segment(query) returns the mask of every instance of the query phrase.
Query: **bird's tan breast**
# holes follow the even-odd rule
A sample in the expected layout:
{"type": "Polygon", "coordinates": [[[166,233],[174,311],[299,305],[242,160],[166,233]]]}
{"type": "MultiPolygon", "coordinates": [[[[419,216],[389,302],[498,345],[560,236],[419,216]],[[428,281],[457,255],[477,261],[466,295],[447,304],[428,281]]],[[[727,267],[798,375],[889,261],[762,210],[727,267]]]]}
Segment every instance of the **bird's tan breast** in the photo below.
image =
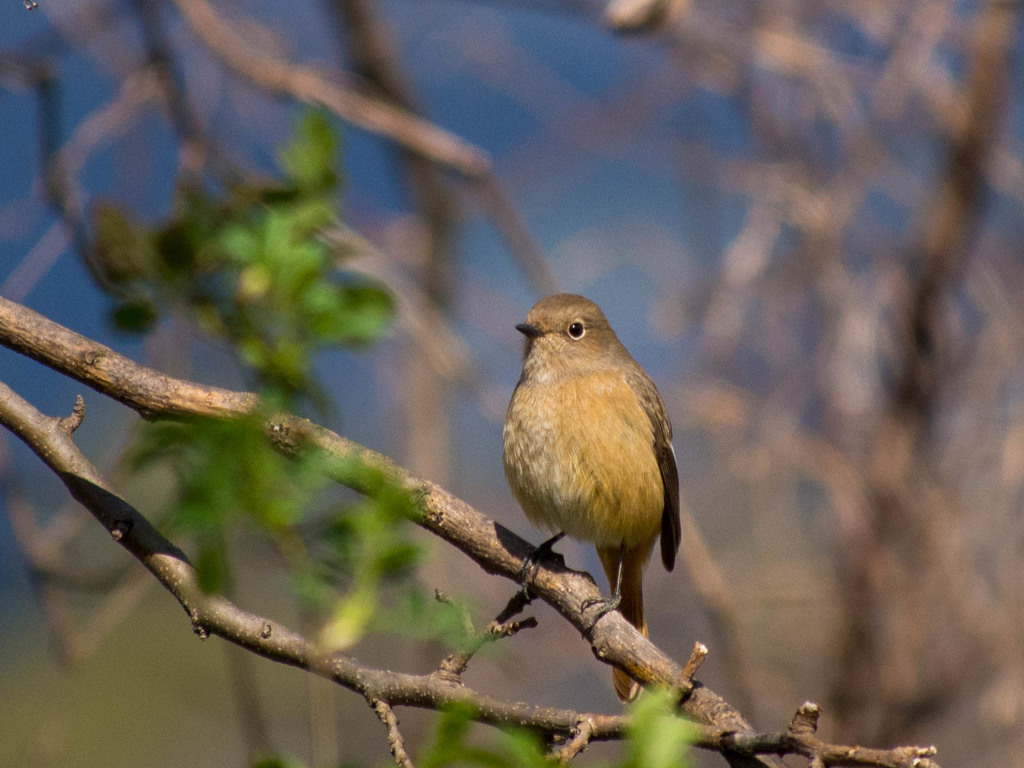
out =
{"type": "Polygon", "coordinates": [[[636,546],[653,542],[658,533],[665,492],[655,454],[651,421],[623,376],[613,372],[601,372],[560,380],[520,384],[514,393],[506,419],[504,438],[504,464],[509,484],[531,522],[554,531],[564,531],[575,538],[592,541],[601,546],[636,546]]]}

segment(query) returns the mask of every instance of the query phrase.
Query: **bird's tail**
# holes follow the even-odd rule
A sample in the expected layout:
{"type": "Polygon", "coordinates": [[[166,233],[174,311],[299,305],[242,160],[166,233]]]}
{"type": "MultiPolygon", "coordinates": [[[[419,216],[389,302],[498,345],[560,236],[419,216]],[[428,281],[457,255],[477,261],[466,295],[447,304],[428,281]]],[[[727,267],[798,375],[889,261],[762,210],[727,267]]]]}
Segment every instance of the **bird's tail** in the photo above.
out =
{"type": "MultiPolygon", "coordinates": [[[[642,581],[644,567],[649,555],[643,548],[626,551],[622,571],[622,583],[620,589],[621,600],[618,609],[626,620],[634,626],[647,638],[648,632],[644,616],[642,581]]],[[[598,548],[598,553],[613,593],[616,590],[621,552],[620,548],[598,548]]],[[[632,701],[640,692],[640,685],[622,670],[615,668],[613,672],[613,685],[620,700],[625,702],[632,701]]]]}

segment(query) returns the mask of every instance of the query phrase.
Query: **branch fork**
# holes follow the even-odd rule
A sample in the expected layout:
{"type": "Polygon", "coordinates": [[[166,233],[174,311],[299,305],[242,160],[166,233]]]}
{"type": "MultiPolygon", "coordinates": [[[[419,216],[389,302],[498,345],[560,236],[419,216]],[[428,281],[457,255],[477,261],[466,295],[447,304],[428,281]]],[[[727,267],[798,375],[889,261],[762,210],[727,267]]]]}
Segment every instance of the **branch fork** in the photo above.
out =
{"type": "MultiPolygon", "coordinates": [[[[463,624],[469,639],[466,649],[447,655],[432,675],[446,681],[462,685],[461,677],[473,656],[486,645],[501,639],[513,636],[524,629],[534,628],[538,625],[535,617],[526,617],[517,621],[511,621],[508,613],[512,604],[519,604],[514,595],[511,601],[488,626],[482,633],[477,633],[467,610],[463,606],[462,611],[463,624]]],[[[436,600],[451,605],[455,605],[454,601],[438,589],[435,593],[436,600]]],[[[520,612],[525,604],[516,608],[515,613],[520,612]]],[[[521,590],[516,595],[522,594],[521,590]]]]}

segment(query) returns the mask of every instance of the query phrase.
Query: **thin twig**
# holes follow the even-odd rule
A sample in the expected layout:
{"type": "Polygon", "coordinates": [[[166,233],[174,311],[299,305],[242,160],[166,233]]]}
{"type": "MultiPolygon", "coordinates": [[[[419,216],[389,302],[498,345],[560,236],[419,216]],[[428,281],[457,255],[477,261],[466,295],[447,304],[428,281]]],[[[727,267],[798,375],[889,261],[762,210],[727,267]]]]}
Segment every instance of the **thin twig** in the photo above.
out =
{"type": "Polygon", "coordinates": [[[214,165],[223,164],[223,158],[217,153],[212,151],[211,142],[204,130],[202,123],[190,105],[175,58],[159,9],[159,4],[151,0],[132,0],[132,6],[139,20],[145,45],[148,64],[155,76],[171,117],[171,121],[182,143],[182,150],[179,155],[186,182],[195,183],[200,180],[202,171],[208,161],[214,165]]]}
{"type": "Polygon", "coordinates": [[[490,162],[484,153],[452,134],[391,104],[366,96],[328,80],[315,70],[276,59],[264,49],[252,45],[237,32],[237,27],[221,18],[205,0],[174,0],[191,30],[213,54],[233,70],[263,90],[327,108],[343,119],[366,130],[382,135],[470,178],[481,178],[490,173],[490,162]]]}
{"type": "Polygon", "coordinates": [[[393,710],[385,701],[375,700],[370,703],[378,717],[387,729],[389,750],[395,759],[397,765],[401,768],[414,768],[414,764],[404,748],[404,740],[398,727],[398,720],[393,710]]]}
{"type": "Polygon", "coordinates": [[[709,652],[706,645],[698,641],[695,644],[692,653],[683,670],[683,679],[687,682],[692,683],[695,674],[706,658],[709,652]]]}
{"type": "Polygon", "coordinates": [[[535,617],[527,617],[521,620],[504,622],[493,621],[484,632],[473,638],[465,649],[448,655],[441,663],[435,673],[444,679],[454,682],[461,682],[461,676],[474,655],[484,646],[497,640],[513,636],[522,630],[539,626],[535,617]]]}
{"type": "Polygon", "coordinates": [[[562,766],[566,766],[580,753],[585,750],[589,743],[593,734],[593,725],[589,720],[581,719],[576,725],[570,739],[557,753],[558,764],[562,766]]]}

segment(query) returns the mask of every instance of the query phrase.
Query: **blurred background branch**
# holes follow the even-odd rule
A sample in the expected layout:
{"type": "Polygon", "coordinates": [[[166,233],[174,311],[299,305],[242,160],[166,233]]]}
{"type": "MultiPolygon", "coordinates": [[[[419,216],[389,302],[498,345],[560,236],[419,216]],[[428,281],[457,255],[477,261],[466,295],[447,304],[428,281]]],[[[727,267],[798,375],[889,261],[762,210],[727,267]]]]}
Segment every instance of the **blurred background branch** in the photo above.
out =
{"type": "MultiPolygon", "coordinates": [[[[383,284],[394,302],[393,332],[371,349],[320,340],[302,373],[320,392],[298,409],[449,488],[509,528],[531,535],[500,476],[500,425],[519,366],[515,326],[538,296],[560,287],[595,298],[667,398],[691,527],[683,546],[688,575],[652,578],[650,627],[659,648],[682,661],[699,637],[713,649],[701,678],[765,728],[786,720],[806,697],[826,703],[822,738],[871,744],[937,742],[944,763],[999,767],[1024,748],[1024,525],[1024,269],[1019,254],[1024,218],[1020,7],[1016,2],[663,0],[338,0],[293,4],[79,0],[0,8],[0,109],[7,141],[0,145],[0,293],[177,377],[245,390],[269,374],[238,354],[238,336],[281,366],[293,350],[247,310],[272,296],[299,307],[285,285],[291,270],[230,269],[187,241],[223,244],[239,226],[265,246],[267,209],[302,230],[303,202],[331,206],[335,218],[316,232],[323,276],[354,289],[383,284]],[[297,111],[317,104],[341,143],[331,183],[279,160],[297,111]]],[[[10,646],[2,751],[29,765],[138,763],[139,755],[84,748],[82,734],[125,751],[92,685],[148,696],[132,715],[168,763],[238,760],[287,751],[317,765],[378,760],[382,752],[381,714],[304,682],[206,660],[175,634],[142,581],[92,553],[102,545],[20,446],[9,446],[0,505],[0,633],[10,646]],[[201,712],[174,694],[186,673],[220,683],[201,712]],[[208,751],[165,735],[163,722],[186,722],[208,751]],[[75,671],[56,675],[42,652],[46,637],[75,671]],[[53,706],[85,691],[90,706],[53,706]]],[[[217,554],[234,596],[306,629],[325,621],[319,557],[338,542],[324,522],[352,500],[321,490],[308,517],[275,530],[273,545],[252,522],[182,536],[192,551],[217,554]]],[[[550,703],[578,713],[613,705],[595,660],[572,653],[574,638],[540,613],[537,629],[476,655],[466,674],[474,686],[528,699],[542,683],[550,703]]],[[[115,406],[100,405],[75,438],[119,480],[163,506],[181,482],[163,467],[137,477],[124,466],[140,426],[115,406]]],[[[470,614],[485,622],[508,597],[455,557],[420,560],[410,583],[460,596],[479,586],[470,614]]],[[[0,351],[3,377],[44,411],[62,411],[78,391],[22,357],[0,351]]],[[[416,668],[433,669],[444,645],[379,628],[357,647],[416,668]]],[[[404,712],[401,733],[411,763],[435,723],[404,712]]],[[[363,583],[349,560],[329,564],[333,587],[363,583]]],[[[372,576],[379,598],[399,617],[392,577],[372,576]]],[[[577,760],[617,760],[616,748],[594,741],[577,760]]],[[[583,549],[566,546],[570,566],[594,570],[583,549]]],[[[280,258],[294,267],[309,251],[295,247],[280,258]]],[[[307,157],[319,152],[316,130],[305,135],[307,157]]]]}

